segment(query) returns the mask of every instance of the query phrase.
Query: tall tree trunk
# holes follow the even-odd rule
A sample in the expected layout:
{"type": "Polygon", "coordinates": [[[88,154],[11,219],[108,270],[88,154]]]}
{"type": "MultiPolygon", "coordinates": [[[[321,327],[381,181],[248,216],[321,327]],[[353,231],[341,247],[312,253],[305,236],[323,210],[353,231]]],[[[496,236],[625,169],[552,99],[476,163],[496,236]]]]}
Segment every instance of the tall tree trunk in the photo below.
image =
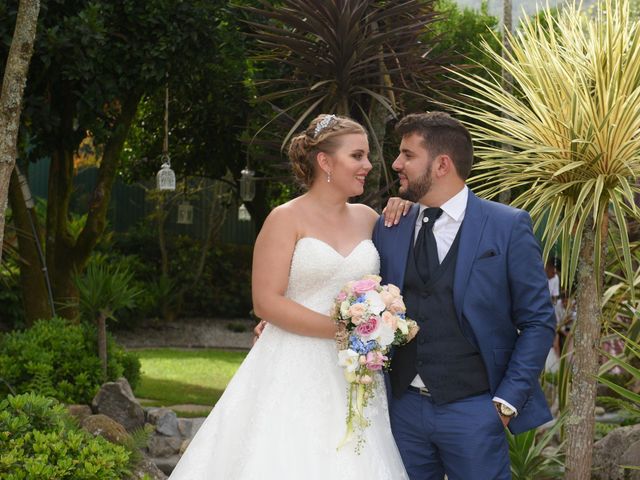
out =
{"type": "Polygon", "coordinates": [[[22,191],[20,187],[17,173],[15,169],[11,176],[9,192],[9,202],[12,210],[13,220],[17,233],[20,274],[20,282],[26,321],[27,325],[32,325],[36,320],[50,318],[52,313],[48,300],[48,293],[44,276],[43,265],[39,255],[32,230],[31,221],[33,221],[37,236],[41,230],[37,217],[28,218],[31,214],[27,209],[22,191]]]}
{"type": "MultiPolygon", "coordinates": [[[[603,267],[598,272],[594,271],[595,245],[595,230],[591,216],[585,224],[579,256],[577,279],[578,283],[577,300],[577,316],[573,331],[574,350],[573,355],[572,381],[570,386],[569,413],[566,426],[567,438],[567,446],[565,480],[583,480],[591,478],[592,453],[594,440],[595,406],[597,381],[596,376],[599,368],[598,353],[602,323],[601,296],[603,285],[603,267]]],[[[608,229],[608,217],[605,212],[601,235],[606,241],[608,229]]],[[[603,251],[602,260],[603,266],[605,256],[603,251]]]]}
{"type": "Polygon", "coordinates": [[[78,316],[78,309],[73,305],[77,304],[78,293],[72,277],[82,272],[96,244],[104,231],[111,192],[117,171],[119,157],[137,109],[141,94],[134,92],[122,100],[122,108],[111,135],[106,142],[98,173],[97,182],[89,202],[86,222],[77,239],[73,238],[68,228],[69,206],[73,185],[74,170],[73,159],[73,152],[64,146],[53,154],[49,173],[47,223],[47,265],[51,274],[55,300],[66,307],[60,309],[59,314],[72,320],[78,316]]]}
{"type": "Polygon", "coordinates": [[[17,15],[16,23],[6,64],[0,99],[0,262],[2,257],[2,246],[4,237],[5,217],[10,180],[17,154],[17,142],[24,89],[26,85],[28,70],[33,51],[40,5],[39,0],[20,0],[17,15]]]}

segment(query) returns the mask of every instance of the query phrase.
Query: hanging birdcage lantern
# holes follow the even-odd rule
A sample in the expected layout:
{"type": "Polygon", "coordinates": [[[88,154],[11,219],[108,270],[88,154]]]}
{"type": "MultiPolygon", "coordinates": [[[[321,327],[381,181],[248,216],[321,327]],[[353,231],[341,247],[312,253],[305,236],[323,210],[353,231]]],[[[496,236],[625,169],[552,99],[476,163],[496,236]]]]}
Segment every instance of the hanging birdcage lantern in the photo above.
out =
{"type": "Polygon", "coordinates": [[[157,181],[157,186],[158,190],[163,191],[175,191],[176,187],[176,179],[174,171],[171,169],[170,164],[169,157],[167,154],[165,159],[164,157],[163,162],[161,168],[158,172],[156,177],[157,181]]]}
{"type": "Polygon", "coordinates": [[[255,196],[255,178],[254,180],[255,172],[252,170],[250,170],[248,165],[241,171],[240,186],[240,196],[243,201],[248,202],[253,200],[255,196]]]}
{"type": "Polygon", "coordinates": [[[170,165],[170,159],[168,141],[168,119],[169,97],[169,91],[167,85],[165,92],[164,132],[163,147],[162,158],[161,156],[162,164],[161,168],[158,172],[156,177],[158,190],[163,191],[175,191],[176,187],[176,179],[175,174],[170,165]]]}
{"type": "Polygon", "coordinates": [[[177,223],[180,224],[191,225],[193,222],[193,213],[194,209],[192,205],[187,201],[183,201],[178,205],[177,218],[177,223]]]}
{"type": "Polygon", "coordinates": [[[248,210],[244,204],[243,202],[238,209],[238,220],[241,221],[249,221],[251,220],[251,216],[248,210]]]}

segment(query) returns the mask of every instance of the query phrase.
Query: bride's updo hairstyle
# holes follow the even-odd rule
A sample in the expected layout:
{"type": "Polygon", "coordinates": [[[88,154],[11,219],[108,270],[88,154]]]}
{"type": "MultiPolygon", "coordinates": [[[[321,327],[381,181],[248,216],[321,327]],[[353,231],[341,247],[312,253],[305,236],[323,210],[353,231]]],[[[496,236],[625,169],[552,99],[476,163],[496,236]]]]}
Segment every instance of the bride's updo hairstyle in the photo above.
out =
{"type": "Polygon", "coordinates": [[[317,173],[316,157],[319,152],[330,154],[334,153],[340,146],[340,137],[347,134],[366,134],[364,128],[358,123],[346,117],[325,114],[321,114],[313,119],[305,131],[299,134],[292,139],[289,147],[288,154],[294,176],[306,189],[310,187],[317,173]]]}

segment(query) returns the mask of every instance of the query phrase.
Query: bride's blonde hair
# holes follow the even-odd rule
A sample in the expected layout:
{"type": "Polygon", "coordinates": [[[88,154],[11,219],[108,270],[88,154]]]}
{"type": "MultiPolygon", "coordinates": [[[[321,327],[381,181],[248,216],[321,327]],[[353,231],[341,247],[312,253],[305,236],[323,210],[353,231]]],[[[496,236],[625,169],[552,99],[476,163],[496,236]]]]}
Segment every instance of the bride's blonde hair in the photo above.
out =
{"type": "Polygon", "coordinates": [[[330,154],[334,153],[340,146],[339,136],[356,133],[367,135],[364,127],[348,117],[324,114],[320,114],[313,119],[305,131],[299,134],[292,139],[289,147],[288,154],[294,176],[304,187],[309,188],[313,182],[317,172],[316,159],[318,152],[324,152],[330,154]]]}

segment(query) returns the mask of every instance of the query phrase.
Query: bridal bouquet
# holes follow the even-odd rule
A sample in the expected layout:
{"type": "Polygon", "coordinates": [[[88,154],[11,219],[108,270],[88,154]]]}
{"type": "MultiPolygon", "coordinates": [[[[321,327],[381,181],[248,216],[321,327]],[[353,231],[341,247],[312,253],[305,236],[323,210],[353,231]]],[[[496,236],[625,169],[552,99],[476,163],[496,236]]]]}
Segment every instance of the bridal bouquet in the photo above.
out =
{"type": "Polygon", "coordinates": [[[406,309],[399,288],[392,284],[380,286],[381,277],[374,275],[368,275],[359,280],[350,282],[340,291],[336,299],[332,313],[337,325],[336,337],[338,352],[338,363],[344,370],[345,378],[349,384],[348,397],[347,431],[338,448],[350,441],[355,431],[362,433],[369,423],[364,414],[364,409],[373,395],[375,386],[382,378],[379,371],[388,366],[389,360],[387,354],[392,345],[403,345],[415,337],[419,328],[415,321],[408,319],[405,315],[406,309]]]}

